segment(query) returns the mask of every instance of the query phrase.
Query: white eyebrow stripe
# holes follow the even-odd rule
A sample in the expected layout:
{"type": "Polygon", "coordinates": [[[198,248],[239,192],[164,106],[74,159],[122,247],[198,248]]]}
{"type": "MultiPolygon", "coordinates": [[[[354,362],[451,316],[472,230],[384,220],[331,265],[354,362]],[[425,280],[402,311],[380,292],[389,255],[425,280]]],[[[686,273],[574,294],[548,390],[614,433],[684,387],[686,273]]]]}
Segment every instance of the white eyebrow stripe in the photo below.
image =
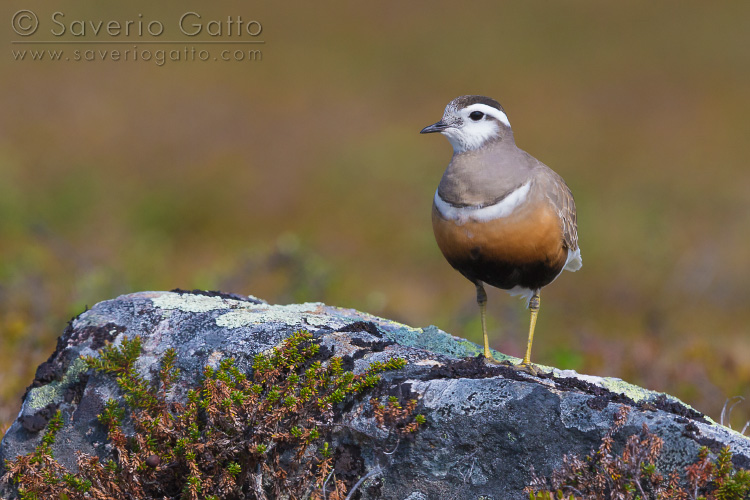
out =
{"type": "Polygon", "coordinates": [[[453,221],[460,225],[470,221],[485,222],[508,216],[520,205],[525,201],[530,188],[530,181],[529,181],[513,191],[497,203],[483,207],[469,206],[461,207],[457,207],[443,200],[437,190],[435,194],[434,202],[438,211],[445,219],[453,221]]]}
{"type": "Polygon", "coordinates": [[[470,112],[477,111],[482,112],[493,117],[506,125],[506,126],[511,127],[509,120],[506,114],[498,109],[491,106],[479,103],[477,103],[464,108],[470,112]]]}

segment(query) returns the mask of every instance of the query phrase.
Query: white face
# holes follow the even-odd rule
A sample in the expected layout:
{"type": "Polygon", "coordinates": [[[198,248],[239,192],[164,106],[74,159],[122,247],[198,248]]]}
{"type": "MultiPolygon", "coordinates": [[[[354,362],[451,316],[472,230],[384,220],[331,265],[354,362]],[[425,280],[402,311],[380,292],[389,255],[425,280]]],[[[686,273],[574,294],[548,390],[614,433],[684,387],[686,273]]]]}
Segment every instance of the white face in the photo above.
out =
{"type": "Polygon", "coordinates": [[[506,114],[494,107],[483,104],[474,104],[458,110],[449,105],[446,109],[442,121],[450,126],[441,132],[450,141],[455,153],[459,153],[480,148],[489,140],[499,135],[501,124],[511,127],[506,114]]]}

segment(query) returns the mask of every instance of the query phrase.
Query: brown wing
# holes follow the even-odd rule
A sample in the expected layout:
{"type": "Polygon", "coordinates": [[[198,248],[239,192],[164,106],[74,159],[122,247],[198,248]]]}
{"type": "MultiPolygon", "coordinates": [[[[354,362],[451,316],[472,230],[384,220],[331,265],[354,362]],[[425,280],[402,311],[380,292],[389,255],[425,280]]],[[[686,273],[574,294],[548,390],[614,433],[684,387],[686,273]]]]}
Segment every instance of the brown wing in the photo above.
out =
{"type": "Polygon", "coordinates": [[[549,168],[545,168],[539,180],[544,184],[544,189],[551,204],[555,207],[560,221],[564,242],[568,249],[575,251],[578,247],[577,223],[575,202],[571,191],[563,179],[556,173],[549,168]]]}

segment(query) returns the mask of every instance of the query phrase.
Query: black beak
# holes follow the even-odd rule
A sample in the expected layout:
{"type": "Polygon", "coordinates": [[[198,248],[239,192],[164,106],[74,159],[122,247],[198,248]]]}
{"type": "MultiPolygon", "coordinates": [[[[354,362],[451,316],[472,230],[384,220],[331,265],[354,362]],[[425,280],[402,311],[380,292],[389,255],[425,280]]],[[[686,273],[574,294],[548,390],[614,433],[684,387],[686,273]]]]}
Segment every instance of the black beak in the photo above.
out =
{"type": "Polygon", "coordinates": [[[441,132],[450,127],[446,123],[441,120],[437,122],[422,129],[420,132],[422,134],[441,132]]]}

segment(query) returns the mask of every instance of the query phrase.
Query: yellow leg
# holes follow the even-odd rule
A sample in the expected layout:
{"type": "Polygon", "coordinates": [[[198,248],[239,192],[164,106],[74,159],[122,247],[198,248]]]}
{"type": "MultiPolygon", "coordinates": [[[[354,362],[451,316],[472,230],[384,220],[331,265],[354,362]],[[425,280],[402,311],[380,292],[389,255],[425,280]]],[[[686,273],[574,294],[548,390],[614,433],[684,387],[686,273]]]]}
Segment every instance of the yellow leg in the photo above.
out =
{"type": "Polygon", "coordinates": [[[522,365],[530,365],[531,361],[530,360],[532,346],[533,340],[537,317],[540,307],[540,298],[538,293],[535,293],[532,297],[529,303],[529,308],[531,312],[529,333],[526,353],[522,365]]]}
{"type": "Polygon", "coordinates": [[[487,297],[482,282],[478,281],[475,283],[477,291],[477,302],[479,306],[484,345],[484,358],[495,361],[490,351],[486,325],[486,309],[487,297]]]}

